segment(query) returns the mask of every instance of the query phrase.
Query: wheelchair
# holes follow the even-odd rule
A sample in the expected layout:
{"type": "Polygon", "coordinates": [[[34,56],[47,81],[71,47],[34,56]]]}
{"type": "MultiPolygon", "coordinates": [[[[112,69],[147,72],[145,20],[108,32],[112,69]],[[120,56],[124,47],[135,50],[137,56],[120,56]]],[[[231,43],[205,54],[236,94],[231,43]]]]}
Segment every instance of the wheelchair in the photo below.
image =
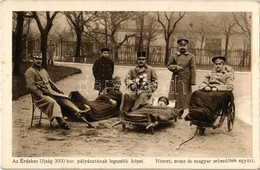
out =
{"type": "Polygon", "coordinates": [[[204,135],[206,128],[212,128],[214,129],[219,128],[222,126],[226,119],[227,119],[227,125],[228,131],[231,131],[233,128],[235,120],[235,106],[233,93],[231,91],[230,96],[231,98],[225,107],[217,110],[214,114],[214,121],[210,123],[204,121],[200,121],[195,119],[189,120],[190,122],[190,126],[194,125],[197,126],[196,130],[193,136],[187,140],[179,144],[179,145],[176,149],[178,150],[182,144],[186,143],[191,140],[196,136],[197,132],[199,132],[199,135],[204,135]]]}
{"type": "Polygon", "coordinates": [[[194,125],[197,126],[196,132],[197,130],[199,133],[199,135],[204,135],[205,129],[208,128],[214,128],[212,129],[220,128],[223,124],[225,120],[226,119],[227,119],[227,123],[228,131],[230,131],[233,129],[235,118],[235,105],[234,100],[233,100],[229,102],[228,105],[227,109],[222,109],[215,113],[216,119],[215,122],[212,123],[209,123],[196,120],[192,120],[190,123],[190,126],[194,125]],[[218,119],[218,122],[216,122],[217,121],[218,119]]]}

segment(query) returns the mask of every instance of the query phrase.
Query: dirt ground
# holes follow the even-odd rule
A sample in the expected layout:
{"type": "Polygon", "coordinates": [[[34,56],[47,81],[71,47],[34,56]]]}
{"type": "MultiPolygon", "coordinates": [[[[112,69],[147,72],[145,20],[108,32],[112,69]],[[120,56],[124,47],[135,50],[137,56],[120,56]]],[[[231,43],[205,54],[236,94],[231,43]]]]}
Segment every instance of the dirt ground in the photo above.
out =
{"type": "MultiPolygon", "coordinates": [[[[252,156],[252,126],[236,118],[234,128],[231,132],[228,132],[226,121],[222,127],[217,129],[207,128],[205,132],[204,136],[196,135],[194,139],[183,145],[177,150],[178,145],[189,138],[194,134],[196,127],[190,126],[189,122],[185,122],[184,119],[178,119],[178,121],[163,125],[160,125],[155,128],[155,133],[153,136],[150,131],[140,127],[127,126],[127,128],[124,132],[121,125],[113,127],[111,126],[120,120],[116,117],[108,120],[98,121],[92,123],[98,128],[94,129],[88,128],[84,122],[75,122],[67,121],[72,129],[68,131],[56,128],[50,128],[48,120],[43,120],[40,127],[36,127],[37,121],[30,129],[31,111],[31,99],[29,95],[20,97],[18,100],[13,101],[12,120],[13,124],[12,129],[12,156],[15,157],[103,157],[153,157],[157,156],[164,157],[192,157],[196,158],[203,157],[243,157],[247,158],[252,156]]],[[[91,66],[83,65],[76,65],[83,70],[83,74],[74,75],[62,80],[58,83],[59,87],[67,94],[73,90],[78,90],[86,96],[90,100],[94,99],[97,95],[95,91],[87,90],[91,88],[89,82],[92,78],[88,76],[91,72],[91,66]]],[[[127,72],[128,68],[115,72],[122,76],[127,72]]]]}

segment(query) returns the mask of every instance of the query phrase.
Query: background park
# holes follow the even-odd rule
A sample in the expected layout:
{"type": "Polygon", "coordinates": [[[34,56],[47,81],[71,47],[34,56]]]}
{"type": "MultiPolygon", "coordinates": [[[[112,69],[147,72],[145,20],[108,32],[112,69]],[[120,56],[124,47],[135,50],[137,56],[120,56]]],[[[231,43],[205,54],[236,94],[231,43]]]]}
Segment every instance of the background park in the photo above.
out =
{"type": "Polygon", "coordinates": [[[20,156],[41,156],[45,154],[49,156],[78,156],[88,154],[95,156],[123,155],[130,156],[182,156],[186,155],[195,156],[239,156],[244,153],[243,157],[250,157],[252,153],[252,113],[251,104],[252,100],[251,83],[251,13],[231,12],[222,13],[204,12],[130,12],[120,11],[116,12],[86,11],[67,11],[48,12],[20,11],[13,13],[13,75],[12,79],[13,117],[13,155],[20,156]],[[25,86],[24,72],[31,64],[33,52],[41,50],[43,57],[43,67],[47,69],[51,77],[68,95],[70,91],[79,90],[87,99],[94,100],[98,93],[93,90],[93,83],[92,64],[100,55],[99,49],[105,46],[111,49],[111,57],[116,65],[114,75],[119,75],[123,80],[127,72],[136,62],[136,52],[140,50],[146,50],[148,64],[154,66],[159,77],[159,88],[156,95],[167,95],[169,82],[171,74],[166,67],[169,57],[178,50],[176,40],[181,37],[185,37],[190,40],[189,51],[195,55],[197,68],[197,85],[193,87],[193,91],[197,89],[205,74],[212,68],[211,59],[213,55],[225,55],[227,59],[227,64],[232,66],[235,71],[235,87],[234,92],[237,118],[233,132],[228,132],[225,126],[217,130],[209,129],[205,137],[197,138],[193,144],[187,146],[183,151],[169,152],[169,148],[174,148],[182,141],[187,139],[193,132],[195,127],[188,128],[189,124],[183,120],[178,120],[172,128],[166,127],[159,128],[157,134],[152,137],[144,132],[135,133],[133,129],[126,133],[121,131],[121,127],[111,128],[112,124],[119,120],[115,118],[105,121],[93,122],[99,127],[95,130],[85,128],[85,125],[77,122],[71,122],[72,132],[50,131],[47,123],[41,128],[29,129],[31,110],[31,102],[25,86]],[[50,42],[55,43],[55,50],[54,65],[47,65],[48,49],[50,42]],[[70,147],[63,151],[51,150],[61,144],[70,147]],[[132,144],[137,139],[145,143],[146,147],[132,144]],[[166,143],[164,147],[158,149],[156,144],[160,141],[166,143]],[[237,141],[239,146],[236,150],[230,149],[237,141]],[[219,139],[224,140],[227,146],[220,146],[219,139]],[[121,145],[124,146],[117,150],[110,149],[121,145]],[[201,139],[204,143],[207,147],[201,148],[201,139]],[[98,146],[94,148],[88,148],[90,144],[98,146]],[[43,145],[35,150],[35,145],[43,145]],[[216,150],[213,145],[217,145],[220,149],[216,150]],[[83,149],[77,148],[77,145],[81,145],[83,149]],[[82,85],[86,82],[91,84],[82,85]],[[195,152],[190,150],[195,148],[195,152]]]}

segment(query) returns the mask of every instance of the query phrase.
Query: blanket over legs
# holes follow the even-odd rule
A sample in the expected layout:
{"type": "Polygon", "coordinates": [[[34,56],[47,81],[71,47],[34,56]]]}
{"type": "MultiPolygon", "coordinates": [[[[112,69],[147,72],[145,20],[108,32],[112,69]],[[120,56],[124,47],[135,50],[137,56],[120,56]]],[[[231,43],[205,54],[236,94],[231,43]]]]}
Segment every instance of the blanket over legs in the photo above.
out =
{"type": "Polygon", "coordinates": [[[228,109],[228,105],[230,101],[233,101],[233,95],[231,91],[214,91],[216,92],[210,91],[199,90],[192,93],[191,99],[189,107],[189,113],[185,118],[186,121],[190,121],[195,120],[208,123],[212,123],[216,120],[217,116],[216,114],[220,112],[221,111],[225,111],[228,109]]]}
{"type": "Polygon", "coordinates": [[[152,106],[148,104],[143,107],[139,109],[129,113],[126,113],[125,118],[126,120],[133,121],[146,121],[146,115],[150,113],[151,117],[152,122],[158,121],[159,122],[167,122],[174,119],[179,116],[180,113],[175,108],[158,106],[152,106]]]}

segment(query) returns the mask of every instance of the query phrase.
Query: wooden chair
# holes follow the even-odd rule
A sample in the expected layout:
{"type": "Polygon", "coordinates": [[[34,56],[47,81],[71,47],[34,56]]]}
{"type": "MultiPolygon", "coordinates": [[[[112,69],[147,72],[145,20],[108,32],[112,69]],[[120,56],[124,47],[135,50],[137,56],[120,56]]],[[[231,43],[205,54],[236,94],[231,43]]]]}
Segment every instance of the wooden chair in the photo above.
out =
{"type": "MultiPolygon", "coordinates": [[[[38,114],[37,116],[36,113],[35,113],[37,109],[37,108],[36,104],[35,104],[32,96],[31,95],[32,103],[32,111],[31,122],[30,127],[32,127],[33,123],[35,120],[39,120],[38,126],[39,125],[41,125],[41,120],[43,119],[47,119],[48,121],[48,118],[44,116],[43,117],[43,113],[38,107],[38,109],[40,112],[39,116],[38,114]]],[[[52,121],[50,121],[50,127],[52,127],[52,121]]]]}

